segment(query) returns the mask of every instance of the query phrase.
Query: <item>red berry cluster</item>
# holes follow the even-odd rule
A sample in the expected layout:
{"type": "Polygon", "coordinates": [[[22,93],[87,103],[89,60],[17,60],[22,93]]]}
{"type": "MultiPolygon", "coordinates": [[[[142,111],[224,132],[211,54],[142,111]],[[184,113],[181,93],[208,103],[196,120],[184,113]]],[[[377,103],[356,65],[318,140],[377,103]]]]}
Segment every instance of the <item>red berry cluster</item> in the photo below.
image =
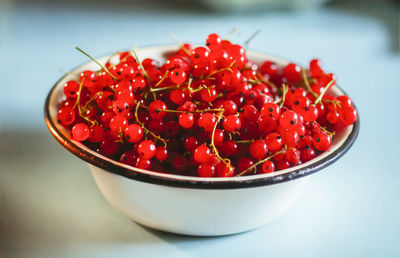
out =
{"type": "Polygon", "coordinates": [[[68,81],[64,87],[66,100],[61,103],[58,113],[58,122],[70,130],[72,138],[105,155],[126,164],[143,169],[204,177],[227,177],[251,174],[268,173],[298,165],[314,158],[322,152],[329,149],[335,132],[356,122],[357,112],[348,96],[335,97],[329,93],[329,88],[336,84],[335,75],[323,72],[319,59],[312,60],[307,70],[293,63],[281,67],[271,61],[266,61],[259,67],[247,58],[245,49],[241,46],[222,39],[216,34],[211,34],[207,37],[205,46],[195,47],[185,43],[161,65],[151,59],[139,61],[134,51],[119,53],[120,61],[116,64],[108,62],[98,71],[84,70],[76,80],[68,81]]]}

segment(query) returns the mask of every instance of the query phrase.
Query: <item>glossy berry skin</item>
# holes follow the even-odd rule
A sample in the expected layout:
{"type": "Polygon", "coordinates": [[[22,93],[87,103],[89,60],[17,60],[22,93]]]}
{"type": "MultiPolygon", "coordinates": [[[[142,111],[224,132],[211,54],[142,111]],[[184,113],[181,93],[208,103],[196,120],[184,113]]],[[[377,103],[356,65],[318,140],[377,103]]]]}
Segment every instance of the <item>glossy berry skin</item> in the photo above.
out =
{"type": "Polygon", "coordinates": [[[219,48],[221,45],[222,40],[220,36],[214,33],[213,33],[209,35],[208,36],[206,40],[206,46],[210,48],[211,49],[219,48]]]}
{"type": "Polygon", "coordinates": [[[222,143],[222,150],[223,154],[227,156],[228,157],[233,156],[237,154],[239,150],[239,148],[236,142],[237,141],[231,140],[227,140],[222,143]]]}
{"type": "Polygon", "coordinates": [[[184,145],[185,149],[189,152],[193,152],[200,144],[198,140],[195,137],[191,136],[190,136],[185,140],[184,145]]]}
{"type": "Polygon", "coordinates": [[[197,171],[199,176],[202,177],[214,177],[215,175],[216,170],[214,165],[211,165],[207,163],[203,163],[198,166],[198,170],[197,171]]]}
{"type": "MultiPolygon", "coordinates": [[[[254,165],[254,161],[250,158],[246,157],[240,157],[238,160],[238,165],[237,165],[239,173],[240,172],[242,172],[246,170],[252,166],[254,165]]],[[[249,171],[246,173],[250,173],[253,171],[249,171]]]]}
{"type": "Polygon", "coordinates": [[[265,158],[268,151],[268,149],[267,145],[264,140],[256,140],[250,144],[250,153],[253,158],[257,159],[261,159],[265,158]]]}
{"type": "Polygon", "coordinates": [[[88,141],[92,142],[93,143],[99,143],[103,141],[104,141],[105,137],[105,133],[103,128],[101,126],[97,126],[97,125],[90,128],[90,135],[88,139],[88,141]]]}
{"type": "Polygon", "coordinates": [[[144,89],[146,86],[146,81],[142,76],[138,76],[134,78],[132,82],[132,86],[133,90],[137,90],[144,89]]]}
{"type": "Polygon", "coordinates": [[[121,115],[116,115],[111,118],[109,123],[109,127],[111,130],[112,131],[116,133],[124,132],[128,125],[128,121],[125,116],[121,115]]]}
{"type": "Polygon", "coordinates": [[[156,148],[155,158],[160,161],[164,161],[167,160],[168,156],[168,152],[167,148],[163,146],[160,146],[156,148]]]}
{"type": "Polygon", "coordinates": [[[338,112],[333,111],[329,111],[326,115],[326,117],[327,121],[331,124],[335,124],[339,121],[340,115],[338,112]]]}
{"type": "Polygon", "coordinates": [[[231,100],[226,100],[221,104],[223,105],[221,105],[224,110],[224,114],[225,116],[227,115],[231,115],[236,113],[237,111],[237,106],[235,102],[231,100]]]}
{"type": "Polygon", "coordinates": [[[317,156],[317,155],[314,149],[309,146],[306,147],[300,150],[300,157],[302,162],[306,162],[311,160],[317,156]]]}
{"type": "Polygon", "coordinates": [[[299,119],[300,119],[297,113],[291,110],[287,110],[281,114],[279,121],[279,123],[283,128],[288,129],[292,128],[297,124],[299,123],[299,119]]]}
{"type": "Polygon", "coordinates": [[[218,157],[219,156],[212,154],[214,155],[211,155],[209,159],[206,163],[214,166],[218,165],[221,161],[218,157]]]}
{"type": "Polygon", "coordinates": [[[200,93],[201,98],[206,102],[212,102],[216,99],[217,95],[217,90],[214,88],[210,88],[206,89],[203,89],[200,93]]]}
{"type": "Polygon", "coordinates": [[[262,165],[262,173],[269,173],[274,172],[275,168],[275,164],[272,161],[269,160],[265,161],[262,165]]]}
{"type": "Polygon", "coordinates": [[[299,162],[300,160],[300,151],[298,149],[294,148],[290,148],[286,150],[285,155],[286,160],[292,164],[295,164],[299,162]]]}
{"type": "Polygon", "coordinates": [[[322,63],[321,61],[317,59],[313,59],[312,61],[311,59],[309,66],[312,77],[318,77],[324,73],[321,67],[322,67],[322,63]]]}
{"type": "Polygon", "coordinates": [[[72,124],[75,120],[75,112],[71,107],[65,106],[61,108],[60,108],[58,112],[57,118],[60,123],[64,125],[68,125],[72,124]]]}
{"type": "Polygon", "coordinates": [[[227,115],[223,121],[223,127],[228,133],[231,132],[239,130],[241,127],[241,122],[239,118],[237,116],[233,115],[227,115]]]}
{"type": "Polygon", "coordinates": [[[188,129],[192,127],[194,123],[194,115],[191,113],[183,113],[179,115],[179,125],[186,129],[188,129]]]}
{"type": "Polygon", "coordinates": [[[213,129],[217,119],[213,114],[209,113],[202,113],[199,118],[198,122],[198,126],[204,130],[206,132],[211,132],[213,129]]]}
{"type": "Polygon", "coordinates": [[[199,163],[203,163],[208,161],[211,156],[211,151],[207,146],[203,144],[196,148],[194,152],[194,160],[199,163]]]}
{"type": "Polygon", "coordinates": [[[244,105],[240,110],[240,117],[243,121],[250,122],[254,122],[254,123],[258,121],[260,115],[258,110],[257,109],[254,105],[244,105]]]}
{"type": "Polygon", "coordinates": [[[269,150],[274,151],[280,150],[283,144],[281,136],[277,133],[273,132],[275,133],[271,133],[266,136],[265,141],[267,145],[269,150]]]}
{"type": "Polygon", "coordinates": [[[300,141],[300,137],[297,131],[293,130],[283,130],[281,133],[282,140],[285,145],[290,148],[296,148],[300,141]]]}
{"type": "Polygon", "coordinates": [[[357,119],[358,115],[357,110],[353,107],[346,107],[342,109],[340,117],[341,121],[346,125],[350,125],[354,123],[357,119]]]}
{"type": "Polygon", "coordinates": [[[123,153],[120,158],[120,162],[127,165],[134,166],[136,162],[137,158],[137,154],[133,151],[130,150],[123,153]]]}
{"type": "Polygon", "coordinates": [[[303,106],[301,111],[300,112],[301,115],[303,116],[304,120],[308,122],[315,121],[317,120],[319,114],[318,109],[316,106],[312,105],[308,106],[303,106]]]}
{"type": "Polygon", "coordinates": [[[290,168],[290,163],[286,160],[281,160],[277,162],[278,171],[279,170],[283,170],[289,168],[290,168]]]}
{"type": "Polygon", "coordinates": [[[140,142],[143,137],[144,134],[143,129],[140,125],[136,124],[129,124],[125,130],[124,134],[125,138],[128,142],[135,143],[136,143],[140,142]]]}
{"type": "Polygon", "coordinates": [[[340,103],[341,108],[352,107],[353,107],[352,101],[348,96],[344,95],[337,97],[337,99],[340,103]]]}
{"type": "Polygon", "coordinates": [[[171,81],[175,84],[181,84],[185,82],[186,80],[186,73],[183,69],[179,68],[176,68],[171,71],[170,72],[169,76],[171,81]]]}
{"type": "Polygon", "coordinates": [[[178,89],[171,91],[170,96],[170,100],[177,105],[181,105],[184,104],[187,98],[187,94],[181,89],[178,89]]]}
{"type": "Polygon", "coordinates": [[[77,97],[77,94],[79,90],[79,86],[81,86],[75,81],[69,81],[65,84],[64,89],[64,93],[67,98],[73,98],[77,97]]]}
{"type": "Polygon", "coordinates": [[[278,71],[278,65],[277,65],[273,62],[269,61],[265,61],[261,66],[260,70],[262,74],[267,74],[271,77],[277,75],[278,71]]]}
{"type": "Polygon", "coordinates": [[[301,77],[301,67],[293,63],[290,63],[284,68],[283,73],[289,82],[296,83],[300,81],[301,77]]]}
{"type": "Polygon", "coordinates": [[[280,113],[280,109],[279,105],[276,104],[271,102],[272,103],[267,103],[263,105],[260,111],[260,115],[263,116],[268,116],[272,117],[276,119],[279,119],[280,113]]]}
{"type": "Polygon", "coordinates": [[[150,169],[152,165],[152,164],[151,160],[143,158],[144,157],[138,157],[136,161],[135,167],[136,166],[137,168],[144,169],[150,169]]]}
{"type": "Polygon", "coordinates": [[[317,150],[321,151],[325,151],[329,149],[331,145],[331,138],[327,133],[321,132],[319,133],[317,133],[313,138],[313,145],[317,150]]]}
{"type": "Polygon", "coordinates": [[[71,135],[74,140],[79,141],[84,141],[89,138],[90,134],[90,130],[88,126],[86,124],[82,123],[78,123],[74,125],[71,130],[71,135]]]}
{"type": "Polygon", "coordinates": [[[156,152],[156,146],[152,140],[145,140],[140,143],[138,147],[138,151],[140,158],[148,160],[155,156],[156,152]]]}
{"type": "Polygon", "coordinates": [[[167,109],[167,105],[163,101],[159,100],[156,100],[152,102],[151,103],[149,106],[149,113],[152,118],[158,119],[162,119],[166,114],[166,112],[165,111],[161,111],[167,109]]]}
{"type": "Polygon", "coordinates": [[[225,138],[225,134],[223,130],[219,129],[216,129],[213,135],[213,132],[210,132],[209,137],[210,140],[214,139],[214,144],[217,145],[221,145],[223,142],[225,138]]]}
{"type": "Polygon", "coordinates": [[[191,59],[193,63],[195,66],[201,64],[205,64],[209,55],[209,51],[204,47],[198,47],[194,49],[191,54],[191,59]]]}
{"type": "Polygon", "coordinates": [[[225,163],[221,162],[217,165],[216,170],[218,178],[219,177],[230,177],[234,176],[235,173],[235,169],[230,165],[226,165],[225,163]]]}
{"type": "Polygon", "coordinates": [[[268,115],[269,116],[263,116],[259,119],[258,124],[260,130],[264,135],[272,132],[276,129],[278,125],[278,121],[273,117],[268,115]]]}

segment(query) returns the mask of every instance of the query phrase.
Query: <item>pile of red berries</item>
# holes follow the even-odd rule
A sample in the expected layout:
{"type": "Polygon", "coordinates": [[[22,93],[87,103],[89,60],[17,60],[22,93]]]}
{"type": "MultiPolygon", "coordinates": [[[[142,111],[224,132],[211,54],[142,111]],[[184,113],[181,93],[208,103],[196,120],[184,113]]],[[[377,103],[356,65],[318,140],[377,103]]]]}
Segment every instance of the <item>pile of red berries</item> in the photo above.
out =
{"type": "Polygon", "coordinates": [[[185,43],[161,65],[151,59],[138,60],[135,51],[118,53],[120,61],[116,64],[108,62],[98,71],[85,70],[76,80],[68,81],[63,88],[67,99],[60,104],[57,121],[71,131],[71,138],[84,144],[104,155],[134,167],[161,172],[206,177],[226,177],[267,173],[292,167],[308,161],[330,148],[332,138],[336,131],[354,123],[357,118],[357,111],[353,106],[351,99],[345,95],[336,97],[329,93],[329,88],[335,85],[336,77],[322,70],[320,61],[315,59],[310,62],[308,70],[292,63],[282,67],[267,59],[260,67],[247,59],[245,48],[211,33],[207,38],[205,46],[196,47],[185,43]]]}

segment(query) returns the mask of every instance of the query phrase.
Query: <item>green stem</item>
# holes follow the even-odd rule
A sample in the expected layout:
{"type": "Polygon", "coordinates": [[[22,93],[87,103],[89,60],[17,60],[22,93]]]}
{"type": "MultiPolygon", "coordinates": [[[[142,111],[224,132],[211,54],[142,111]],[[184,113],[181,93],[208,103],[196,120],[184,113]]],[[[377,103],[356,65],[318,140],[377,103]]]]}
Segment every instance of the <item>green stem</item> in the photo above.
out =
{"type": "Polygon", "coordinates": [[[133,49],[129,52],[133,53],[134,56],[136,60],[141,68],[143,72],[143,74],[150,82],[151,80],[144,68],[141,61],[140,60],[137,55],[136,51],[133,49]]]}
{"type": "Polygon", "coordinates": [[[211,74],[206,77],[206,79],[210,78],[214,75],[220,72],[228,70],[228,71],[233,72],[231,68],[232,68],[236,61],[234,60],[228,67],[222,68],[218,70],[213,71],[211,74]]]}
{"type": "Polygon", "coordinates": [[[330,87],[335,81],[336,80],[331,80],[325,87],[319,96],[316,100],[314,104],[315,105],[319,104],[322,99],[324,95],[330,87]]]}
{"type": "Polygon", "coordinates": [[[134,115],[135,115],[136,122],[142,127],[146,134],[148,133],[152,135],[155,138],[163,142],[165,148],[167,145],[168,139],[164,139],[160,136],[154,133],[145,127],[145,124],[140,121],[138,116],[138,112],[139,106],[141,106],[140,102],[137,102],[134,115]]]}
{"type": "Polygon", "coordinates": [[[319,96],[311,89],[308,79],[306,75],[306,72],[304,68],[302,68],[302,77],[308,91],[316,98],[319,96]]]}
{"type": "Polygon", "coordinates": [[[94,58],[86,52],[77,46],[75,48],[82,53],[88,57],[101,67],[103,70],[115,80],[118,80],[118,78],[111,74],[109,70],[103,65],[100,63],[94,58]]]}
{"type": "Polygon", "coordinates": [[[169,36],[175,41],[180,48],[182,48],[183,51],[189,56],[191,56],[191,52],[183,45],[185,44],[182,44],[172,32],[169,32],[169,36]]]}
{"type": "Polygon", "coordinates": [[[240,144],[243,143],[250,143],[254,142],[254,138],[253,140],[239,140],[235,142],[238,143],[240,144]]]}
{"type": "Polygon", "coordinates": [[[229,166],[231,162],[229,159],[225,158],[225,159],[220,156],[218,151],[214,143],[214,138],[216,129],[219,122],[223,116],[224,109],[219,114],[217,120],[214,125],[214,127],[212,133],[210,147],[212,148],[213,152],[225,165],[229,166]]]}
{"type": "Polygon", "coordinates": [[[282,108],[284,104],[286,95],[288,91],[288,86],[285,85],[287,84],[282,84],[282,96],[281,101],[280,108],[282,108]]]}
{"type": "Polygon", "coordinates": [[[259,30],[255,31],[244,43],[246,51],[247,50],[249,46],[249,44],[261,31],[262,30],[259,30]]]}
{"type": "Polygon", "coordinates": [[[250,167],[236,175],[236,177],[242,176],[243,175],[255,168],[259,165],[263,163],[280,154],[285,152],[287,150],[285,149],[283,150],[282,150],[271,155],[264,159],[260,160],[254,164],[250,167]]]}

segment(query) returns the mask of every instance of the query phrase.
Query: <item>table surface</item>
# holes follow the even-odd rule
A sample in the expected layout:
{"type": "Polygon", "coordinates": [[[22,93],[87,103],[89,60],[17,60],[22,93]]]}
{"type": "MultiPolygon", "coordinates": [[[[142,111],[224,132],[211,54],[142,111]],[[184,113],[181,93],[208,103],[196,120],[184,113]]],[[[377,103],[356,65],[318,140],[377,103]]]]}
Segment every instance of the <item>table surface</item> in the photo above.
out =
{"type": "Polygon", "coordinates": [[[400,171],[398,167],[399,143],[398,130],[400,123],[398,118],[400,89],[400,56],[392,48],[394,40],[387,22],[379,18],[386,15],[393,17],[392,10],[378,9],[368,12],[335,6],[325,9],[317,9],[294,13],[284,12],[241,14],[219,14],[202,11],[189,11],[157,6],[151,10],[147,8],[104,8],[48,7],[44,5],[21,5],[9,1],[0,3],[0,61],[1,88],[0,115],[0,257],[268,257],[399,257],[400,205],[400,171]],[[140,226],[117,212],[106,201],[98,190],[85,163],[68,153],[52,139],[44,127],[42,108],[47,91],[62,74],[60,70],[67,71],[87,59],[72,48],[77,45],[96,56],[118,49],[162,43],[172,43],[167,32],[173,32],[178,38],[201,42],[211,31],[226,35],[234,26],[239,32],[232,36],[232,41],[243,42],[258,28],[262,32],[251,42],[251,48],[289,57],[300,63],[306,63],[310,58],[319,57],[324,61],[326,70],[336,72],[339,83],[354,100],[358,107],[361,119],[361,129],[356,144],[340,161],[312,176],[308,187],[291,209],[277,220],[251,232],[223,237],[189,237],[160,232],[140,226]]]}

